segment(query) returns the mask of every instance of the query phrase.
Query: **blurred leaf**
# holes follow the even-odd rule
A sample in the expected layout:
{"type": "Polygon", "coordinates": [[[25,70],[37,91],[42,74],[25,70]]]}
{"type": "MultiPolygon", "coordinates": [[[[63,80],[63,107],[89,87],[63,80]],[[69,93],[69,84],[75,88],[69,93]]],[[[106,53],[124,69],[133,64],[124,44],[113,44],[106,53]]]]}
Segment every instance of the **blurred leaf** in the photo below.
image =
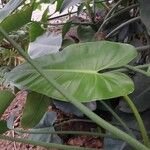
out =
{"type": "Polygon", "coordinates": [[[77,4],[82,2],[84,0],[64,0],[61,6],[60,11],[61,12],[65,10],[65,9],[70,7],[73,6],[77,5],[77,4]]]}
{"type": "Polygon", "coordinates": [[[0,134],[2,134],[9,130],[7,127],[7,125],[6,121],[0,120],[0,134]]]}
{"type": "MultiPolygon", "coordinates": [[[[38,132],[39,130],[45,132],[51,131],[55,131],[54,127],[53,126],[53,125],[55,122],[57,118],[57,113],[55,112],[47,112],[43,117],[39,123],[36,127],[30,130],[31,131],[38,132]]],[[[30,134],[29,137],[29,139],[36,141],[40,141],[50,143],[62,143],[62,141],[58,135],[56,134],[30,134]]]]}
{"type": "Polygon", "coordinates": [[[142,21],[145,25],[150,36],[150,21],[149,17],[150,11],[150,1],[148,0],[138,0],[140,5],[140,14],[142,21]]]}
{"type": "Polygon", "coordinates": [[[39,122],[47,110],[50,103],[50,98],[40,94],[33,92],[32,92],[28,94],[24,108],[23,113],[23,115],[21,121],[21,125],[26,128],[30,128],[36,126],[39,122]]]}
{"type": "MultiPolygon", "coordinates": [[[[29,44],[28,52],[31,58],[35,58],[39,57],[53,53],[54,53],[58,52],[61,47],[62,41],[62,37],[61,35],[57,35],[54,33],[53,33],[48,32],[44,33],[40,36],[36,38],[37,39],[29,44]]],[[[41,32],[37,33],[40,34],[42,33],[42,29],[41,31],[39,30],[41,32]]],[[[35,36],[34,37],[35,39],[35,36]]]]}
{"type": "MultiPolygon", "coordinates": [[[[30,22],[31,20],[32,11],[32,7],[28,5],[29,6],[26,6],[16,13],[11,15],[5,19],[1,24],[0,22],[0,25],[7,33],[17,30],[23,26],[24,25],[30,22]]],[[[3,38],[3,36],[1,33],[0,36],[0,42],[3,38]]]]}
{"type": "Polygon", "coordinates": [[[30,25],[29,31],[30,41],[31,42],[35,41],[37,37],[43,34],[44,33],[44,29],[42,28],[40,23],[36,22],[32,22],[30,25]]]}
{"type": "Polygon", "coordinates": [[[53,125],[55,122],[57,118],[57,113],[55,112],[46,112],[40,121],[35,127],[35,129],[40,128],[44,128],[48,127],[53,126],[53,125]]]}
{"type": "Polygon", "coordinates": [[[81,15],[80,14],[82,11],[83,13],[84,3],[81,3],[77,8],[77,15],[81,15]]]}
{"type": "Polygon", "coordinates": [[[72,21],[69,21],[65,23],[62,30],[62,37],[64,38],[66,34],[70,29],[72,24],[72,21]]]}
{"type": "Polygon", "coordinates": [[[56,12],[59,11],[60,11],[62,4],[64,0],[56,0],[57,2],[56,8],[56,12]]]}
{"type": "MultiPolygon", "coordinates": [[[[74,44],[67,47],[62,51],[58,53],[49,55],[34,59],[35,62],[42,70],[47,76],[53,78],[57,82],[68,92],[81,102],[88,102],[92,101],[112,98],[127,95],[133,91],[134,87],[132,80],[124,74],[119,72],[107,72],[106,69],[117,68],[123,66],[129,62],[137,56],[136,49],[131,45],[112,42],[104,41],[99,42],[90,42],[79,44],[74,44]],[[103,73],[97,73],[101,71],[103,73]]],[[[5,76],[7,79],[12,81],[16,86],[21,85],[26,87],[29,89],[56,99],[66,101],[66,99],[54,88],[48,84],[46,80],[35,71],[30,64],[26,63],[17,67],[5,76]]]]}
{"type": "Polygon", "coordinates": [[[0,118],[2,115],[13,100],[15,97],[13,93],[11,91],[7,90],[4,90],[0,91],[0,118]]]}
{"type": "Polygon", "coordinates": [[[80,25],[77,29],[77,32],[80,42],[89,42],[94,40],[95,33],[93,29],[92,31],[92,28],[89,26],[84,26],[80,25]]]}
{"type": "Polygon", "coordinates": [[[1,22],[15,10],[24,0],[11,0],[1,9],[0,10],[0,22],[1,22]]]}
{"type": "MultiPolygon", "coordinates": [[[[56,108],[57,108],[66,113],[74,114],[75,115],[79,117],[82,117],[84,114],[76,107],[72,104],[68,102],[63,102],[54,100],[53,102],[56,108]]],[[[96,108],[97,106],[95,101],[87,103],[82,103],[91,110],[93,111],[97,109],[96,108]]]]}

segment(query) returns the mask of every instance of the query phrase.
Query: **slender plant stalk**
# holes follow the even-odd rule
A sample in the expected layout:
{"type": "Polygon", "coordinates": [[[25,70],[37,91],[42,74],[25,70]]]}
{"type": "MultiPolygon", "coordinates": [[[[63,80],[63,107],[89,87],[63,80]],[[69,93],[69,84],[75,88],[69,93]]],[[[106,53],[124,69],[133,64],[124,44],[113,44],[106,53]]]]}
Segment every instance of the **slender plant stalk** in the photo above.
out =
{"type": "Polygon", "coordinates": [[[146,46],[136,47],[136,48],[138,52],[139,52],[150,49],[150,45],[144,45],[146,46]]]}
{"type": "Polygon", "coordinates": [[[109,11],[105,17],[105,19],[106,19],[111,16],[111,15],[114,11],[121,3],[123,0],[119,0],[114,6],[115,7],[112,7],[110,11],[109,11]]]}
{"type": "Polygon", "coordinates": [[[104,20],[103,24],[100,26],[97,32],[98,34],[100,32],[102,28],[105,23],[105,21],[108,17],[112,16],[111,15],[114,11],[120,4],[123,0],[119,0],[114,6],[115,7],[112,7],[105,17],[104,20]]]}
{"type": "Polygon", "coordinates": [[[133,18],[123,23],[117,27],[106,36],[106,39],[113,35],[115,32],[119,30],[125,26],[129,24],[137,21],[141,19],[139,15],[138,17],[133,18]]]}
{"type": "Polygon", "coordinates": [[[30,131],[29,129],[29,131],[17,128],[12,130],[15,130],[13,131],[20,133],[35,134],[58,134],[73,135],[84,135],[89,136],[104,137],[108,137],[112,138],[111,137],[113,138],[113,136],[106,134],[94,132],[80,131],[50,131],[50,128],[34,129],[34,131],[30,131]]]}
{"type": "Polygon", "coordinates": [[[147,72],[140,69],[139,68],[128,65],[125,65],[125,67],[136,72],[138,72],[148,77],[150,77],[150,74],[147,72]]]}
{"type": "MultiPolygon", "coordinates": [[[[28,139],[18,138],[10,137],[3,135],[0,134],[0,139],[5,140],[18,142],[27,144],[31,144],[36,146],[40,146],[48,148],[54,148],[64,150],[98,150],[96,149],[89,148],[85,148],[74,146],[63,145],[61,144],[49,143],[37,141],[30,140],[28,139]]],[[[100,150],[102,150],[101,148],[100,150]]]]}
{"type": "Polygon", "coordinates": [[[142,119],[137,109],[132,101],[129,97],[130,96],[124,96],[124,98],[128,104],[130,108],[134,114],[135,117],[137,121],[139,128],[141,132],[142,137],[145,145],[150,148],[150,142],[149,138],[147,134],[147,132],[142,119]]]}
{"type": "Polygon", "coordinates": [[[134,135],[129,128],[125,123],[118,115],[114,110],[113,112],[113,109],[103,101],[101,100],[100,102],[107,108],[110,113],[111,111],[111,113],[114,117],[117,121],[118,119],[118,121],[124,128],[128,133],[129,134],[134,137],[134,135]]]}
{"type": "MultiPolygon", "coordinates": [[[[126,133],[116,127],[115,127],[109,123],[93,112],[88,108],[85,106],[71,95],[59,84],[50,76],[47,76],[42,70],[24,51],[15,41],[11,39],[2,27],[0,27],[0,31],[4,36],[18,51],[28,62],[37,72],[40,75],[52,86],[60,92],[66,99],[67,100],[75,106],[83,113],[89,118],[103,128],[111,133],[119,139],[120,139],[126,142],[136,149],[139,150],[149,150],[149,148],[144,145],[126,133]]],[[[2,138],[1,136],[0,138],[2,138]]]]}
{"type": "Polygon", "coordinates": [[[134,4],[132,5],[131,5],[119,11],[112,16],[109,17],[103,21],[103,22],[99,28],[98,32],[100,32],[103,28],[107,22],[108,22],[114,18],[125,12],[138,6],[140,4],[134,4]]]}
{"type": "MultiPolygon", "coordinates": [[[[139,69],[148,68],[146,67],[150,67],[150,64],[143,64],[145,65],[132,66],[130,66],[130,70],[133,70],[133,68],[135,72],[139,72],[139,69]]],[[[108,72],[124,72],[128,71],[129,68],[125,66],[127,68],[121,68],[110,71],[108,72]]],[[[140,71],[141,74],[141,69],[140,71]]],[[[148,75],[147,73],[146,76],[148,75]]],[[[142,71],[142,73],[143,73],[143,72],[142,71]]],[[[144,72],[144,74],[145,74],[145,73],[144,72]]]]}

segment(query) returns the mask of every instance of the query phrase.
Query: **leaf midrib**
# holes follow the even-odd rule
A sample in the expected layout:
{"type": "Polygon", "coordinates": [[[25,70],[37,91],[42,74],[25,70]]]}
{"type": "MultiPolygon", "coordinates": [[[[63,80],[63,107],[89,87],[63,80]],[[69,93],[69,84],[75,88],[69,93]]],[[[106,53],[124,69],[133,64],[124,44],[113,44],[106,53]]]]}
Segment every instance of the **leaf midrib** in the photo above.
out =
{"type": "MultiPolygon", "coordinates": [[[[74,73],[79,73],[92,74],[99,74],[97,71],[93,70],[81,70],[67,69],[41,69],[45,72],[61,72],[74,73]]],[[[29,69],[25,71],[30,71],[30,72],[34,70],[31,69],[29,69]]]]}

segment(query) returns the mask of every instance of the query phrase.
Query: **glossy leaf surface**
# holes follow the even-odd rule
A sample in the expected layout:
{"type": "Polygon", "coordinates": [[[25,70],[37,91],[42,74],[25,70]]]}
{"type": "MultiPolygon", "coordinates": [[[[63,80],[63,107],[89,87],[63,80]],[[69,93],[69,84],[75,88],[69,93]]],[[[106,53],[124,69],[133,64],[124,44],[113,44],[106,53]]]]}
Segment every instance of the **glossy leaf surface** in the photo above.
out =
{"type": "MultiPolygon", "coordinates": [[[[122,73],[118,72],[106,72],[106,69],[117,68],[125,65],[129,62],[136,57],[137,53],[134,47],[130,45],[118,43],[103,41],[100,42],[91,42],[80,44],[74,44],[65,48],[64,50],[58,53],[45,56],[35,59],[34,60],[47,76],[52,78],[56,80],[65,90],[71,94],[77,99],[82,102],[86,102],[99,99],[97,100],[107,99],[120,96],[126,95],[132,92],[134,88],[133,83],[129,77],[122,73]],[[100,71],[102,73],[97,73],[100,71]]],[[[12,81],[16,86],[21,85],[29,89],[56,99],[66,101],[64,97],[60,93],[47,83],[44,78],[39,75],[28,63],[23,64],[17,67],[12,71],[8,74],[6,76],[7,79],[12,81]]]]}

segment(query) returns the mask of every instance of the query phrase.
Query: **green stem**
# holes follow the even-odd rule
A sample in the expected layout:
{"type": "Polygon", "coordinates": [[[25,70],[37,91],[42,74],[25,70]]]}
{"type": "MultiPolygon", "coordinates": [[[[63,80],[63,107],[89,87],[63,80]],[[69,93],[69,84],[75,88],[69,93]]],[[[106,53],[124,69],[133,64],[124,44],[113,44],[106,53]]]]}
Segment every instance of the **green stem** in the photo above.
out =
{"type": "Polygon", "coordinates": [[[124,98],[128,104],[130,108],[134,114],[135,117],[137,121],[141,134],[145,145],[150,148],[150,143],[149,138],[147,134],[147,132],[144,125],[143,121],[137,109],[132,101],[129,97],[130,96],[124,96],[124,98]]]}
{"type": "Polygon", "coordinates": [[[138,17],[133,18],[123,23],[117,27],[106,36],[106,39],[113,35],[114,33],[122,28],[127,25],[136,21],[140,20],[141,19],[139,15],[138,17]]]}
{"type": "Polygon", "coordinates": [[[150,74],[145,71],[142,70],[136,67],[131,66],[129,65],[125,65],[125,67],[136,72],[138,72],[145,75],[145,76],[150,77],[150,74]]]}
{"type": "Polygon", "coordinates": [[[119,0],[114,6],[115,7],[112,7],[105,17],[104,20],[104,21],[100,27],[99,28],[97,32],[98,34],[100,32],[102,28],[105,23],[105,21],[109,16],[110,18],[110,16],[114,11],[120,4],[123,0],[119,0]]]}
{"type": "Polygon", "coordinates": [[[136,47],[136,48],[138,52],[139,52],[150,49],[150,45],[144,45],[146,46],[136,47]]]}
{"type": "Polygon", "coordinates": [[[100,27],[99,28],[98,32],[100,32],[103,28],[107,22],[108,22],[114,18],[129,10],[134,8],[138,6],[140,4],[134,4],[132,5],[127,7],[119,11],[112,16],[111,16],[104,20],[100,27]]]}
{"type": "Polygon", "coordinates": [[[134,137],[134,135],[129,128],[124,122],[117,114],[117,112],[116,114],[114,110],[113,112],[113,109],[103,101],[101,100],[100,102],[107,108],[110,113],[111,111],[111,113],[114,117],[117,121],[118,119],[118,123],[119,121],[120,123],[129,134],[134,137]]]}
{"type": "MultiPolygon", "coordinates": [[[[150,64],[143,64],[145,65],[131,66],[130,65],[130,70],[133,70],[133,68],[135,72],[139,72],[139,69],[148,68],[146,67],[150,67],[150,64]]],[[[129,64],[128,66],[124,66],[127,68],[121,68],[114,70],[108,72],[124,72],[128,71],[129,67],[128,69],[129,64]]],[[[141,70],[140,69],[140,73],[141,73],[141,70]]],[[[146,76],[148,75],[147,73],[146,76]]],[[[142,73],[143,73],[143,72],[142,71],[142,73]]],[[[144,72],[144,74],[145,74],[145,73],[144,72]]]]}
{"type": "Polygon", "coordinates": [[[84,148],[73,146],[64,145],[60,144],[50,143],[43,142],[30,140],[26,139],[18,138],[10,137],[3,135],[0,134],[0,139],[5,140],[18,142],[27,144],[31,144],[36,146],[40,146],[48,148],[54,148],[64,150],[98,150],[96,149],[88,148],[84,148]]]}
{"type": "Polygon", "coordinates": [[[0,31],[4,36],[18,51],[39,74],[40,75],[52,86],[60,92],[66,99],[67,100],[75,106],[83,113],[89,118],[100,126],[114,135],[118,138],[126,142],[136,149],[139,150],[149,150],[146,146],[141,143],[126,133],[116,127],[115,127],[109,123],[93,112],[88,108],[71,95],[59,84],[50,76],[47,76],[37,64],[38,63],[34,64],[36,63],[31,59],[30,58],[24,51],[15,41],[11,39],[2,27],[0,27],[0,31]]]}
{"type": "Polygon", "coordinates": [[[110,11],[109,11],[105,17],[105,19],[106,19],[111,16],[111,15],[115,10],[121,3],[123,0],[119,0],[114,6],[115,7],[112,7],[110,11]]]}
{"type": "Polygon", "coordinates": [[[74,135],[84,135],[89,136],[104,137],[112,137],[113,139],[113,136],[106,134],[94,132],[80,131],[50,131],[50,128],[38,129],[34,129],[34,131],[29,131],[31,130],[28,131],[16,128],[17,129],[12,129],[16,132],[22,133],[33,134],[59,134],[74,135]]]}

